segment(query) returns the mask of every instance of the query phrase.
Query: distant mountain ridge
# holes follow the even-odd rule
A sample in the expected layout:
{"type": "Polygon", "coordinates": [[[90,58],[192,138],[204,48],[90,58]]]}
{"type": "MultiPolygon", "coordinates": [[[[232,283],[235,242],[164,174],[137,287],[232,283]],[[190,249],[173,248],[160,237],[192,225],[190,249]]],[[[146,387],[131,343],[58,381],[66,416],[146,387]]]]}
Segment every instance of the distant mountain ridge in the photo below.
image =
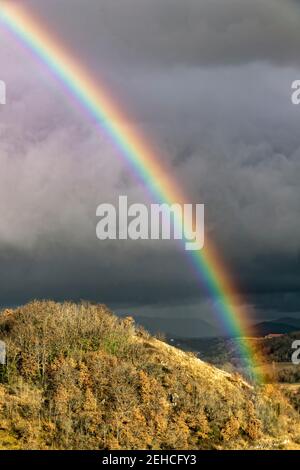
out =
{"type": "Polygon", "coordinates": [[[181,337],[183,332],[186,337],[195,338],[209,338],[221,336],[225,336],[222,330],[214,327],[204,320],[197,318],[166,318],[137,316],[133,315],[133,317],[137,323],[145,328],[153,334],[162,333],[169,337],[175,337],[173,338],[181,337]]]}
{"type": "MultiPolygon", "coordinates": [[[[207,322],[198,318],[167,318],[135,316],[134,314],[134,318],[137,323],[143,326],[153,334],[162,333],[169,337],[180,339],[183,337],[182,333],[184,332],[184,338],[197,339],[204,338],[220,338],[229,339],[229,335],[224,332],[221,328],[217,328],[211,325],[207,322]]],[[[263,337],[272,334],[289,334],[300,330],[300,318],[284,317],[278,319],[262,321],[253,326],[256,336],[263,337]]],[[[253,334],[249,332],[249,336],[253,334]]]]}
{"type": "Polygon", "coordinates": [[[300,319],[288,317],[268,321],[264,321],[259,323],[254,326],[254,331],[260,336],[266,336],[272,334],[288,334],[293,332],[300,331],[300,319]]]}
{"type": "Polygon", "coordinates": [[[284,318],[279,318],[277,321],[281,323],[282,323],[296,327],[298,327],[300,330],[300,318],[286,317],[282,317],[284,318]]]}

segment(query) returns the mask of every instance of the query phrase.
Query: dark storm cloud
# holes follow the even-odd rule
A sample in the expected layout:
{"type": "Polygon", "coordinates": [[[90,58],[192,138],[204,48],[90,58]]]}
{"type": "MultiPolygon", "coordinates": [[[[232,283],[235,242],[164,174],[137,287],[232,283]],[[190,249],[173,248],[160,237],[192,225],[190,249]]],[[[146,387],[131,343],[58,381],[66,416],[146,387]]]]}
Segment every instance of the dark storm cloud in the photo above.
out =
{"type": "MultiPolygon", "coordinates": [[[[59,34],[96,75],[103,75],[111,91],[120,97],[135,119],[137,126],[159,146],[172,169],[173,175],[192,202],[205,202],[207,228],[237,280],[250,308],[256,307],[256,316],[270,317],[283,312],[300,310],[296,292],[300,283],[300,193],[299,189],[300,165],[299,108],[291,104],[291,82],[300,76],[299,61],[300,35],[298,6],[289,1],[261,0],[205,0],[201,1],[139,0],[83,1],[75,0],[27,1],[45,19],[49,28],[59,34]]],[[[88,117],[79,113],[47,71],[0,31],[0,78],[7,82],[8,104],[0,109],[0,304],[17,304],[36,297],[98,300],[128,311],[135,307],[134,313],[167,317],[200,317],[216,327],[212,302],[206,297],[185,256],[173,243],[101,243],[95,239],[96,207],[100,202],[116,202],[119,194],[127,194],[132,202],[148,201],[145,191],[106,137],[94,127],[88,117]]]]}
{"type": "Polygon", "coordinates": [[[262,60],[284,63],[299,63],[299,46],[300,40],[299,17],[299,3],[292,0],[116,0],[107,1],[103,0],[54,0],[50,1],[31,0],[27,2],[33,5],[61,34],[66,36],[72,44],[77,43],[77,47],[84,50],[86,55],[130,64],[135,63],[145,67],[168,66],[179,64],[190,66],[213,64],[239,64],[251,61],[262,60]]]}

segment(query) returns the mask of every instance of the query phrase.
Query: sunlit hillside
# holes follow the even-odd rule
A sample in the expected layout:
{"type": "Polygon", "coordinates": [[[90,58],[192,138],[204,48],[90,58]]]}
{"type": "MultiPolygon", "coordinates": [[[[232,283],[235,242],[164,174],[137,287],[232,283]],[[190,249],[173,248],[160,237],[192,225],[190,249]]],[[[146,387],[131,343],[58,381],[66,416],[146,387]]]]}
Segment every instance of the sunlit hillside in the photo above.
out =
{"type": "Polygon", "coordinates": [[[7,350],[7,365],[1,367],[0,390],[0,448],[5,449],[183,449],[242,448],[297,448],[300,441],[299,418],[296,412],[272,385],[256,390],[239,376],[229,374],[155,338],[136,326],[131,318],[119,319],[103,305],[40,302],[36,301],[15,310],[5,310],[0,316],[0,340],[5,341],[7,350]]]}

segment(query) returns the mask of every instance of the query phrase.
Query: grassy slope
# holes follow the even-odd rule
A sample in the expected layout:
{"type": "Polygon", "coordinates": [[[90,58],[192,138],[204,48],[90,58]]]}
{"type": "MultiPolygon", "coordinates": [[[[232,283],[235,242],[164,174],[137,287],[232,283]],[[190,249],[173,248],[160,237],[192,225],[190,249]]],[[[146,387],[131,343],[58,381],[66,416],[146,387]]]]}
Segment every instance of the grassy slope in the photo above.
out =
{"type": "Polygon", "coordinates": [[[107,449],[197,449],[226,448],[296,448],[300,437],[298,416],[274,387],[269,386],[262,390],[255,390],[238,376],[228,374],[152,337],[144,331],[135,327],[130,319],[121,320],[111,314],[106,307],[98,305],[45,302],[34,302],[14,311],[5,311],[0,317],[0,338],[7,342],[8,366],[0,372],[0,448],[107,449]]]}

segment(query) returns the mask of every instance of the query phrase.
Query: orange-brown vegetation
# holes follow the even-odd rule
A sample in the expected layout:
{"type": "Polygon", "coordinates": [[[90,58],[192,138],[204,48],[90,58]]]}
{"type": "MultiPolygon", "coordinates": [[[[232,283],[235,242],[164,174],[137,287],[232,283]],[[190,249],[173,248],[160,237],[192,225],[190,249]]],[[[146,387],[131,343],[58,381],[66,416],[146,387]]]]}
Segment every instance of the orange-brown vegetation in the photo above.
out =
{"type": "Polygon", "coordinates": [[[171,449],[266,448],[296,447],[300,436],[297,413],[283,398],[273,385],[257,389],[247,383],[239,376],[224,372],[151,336],[128,318],[124,320],[117,318],[104,305],[79,304],[36,301],[13,311],[4,311],[0,316],[0,339],[7,343],[7,365],[0,370],[0,449],[171,449]]]}

